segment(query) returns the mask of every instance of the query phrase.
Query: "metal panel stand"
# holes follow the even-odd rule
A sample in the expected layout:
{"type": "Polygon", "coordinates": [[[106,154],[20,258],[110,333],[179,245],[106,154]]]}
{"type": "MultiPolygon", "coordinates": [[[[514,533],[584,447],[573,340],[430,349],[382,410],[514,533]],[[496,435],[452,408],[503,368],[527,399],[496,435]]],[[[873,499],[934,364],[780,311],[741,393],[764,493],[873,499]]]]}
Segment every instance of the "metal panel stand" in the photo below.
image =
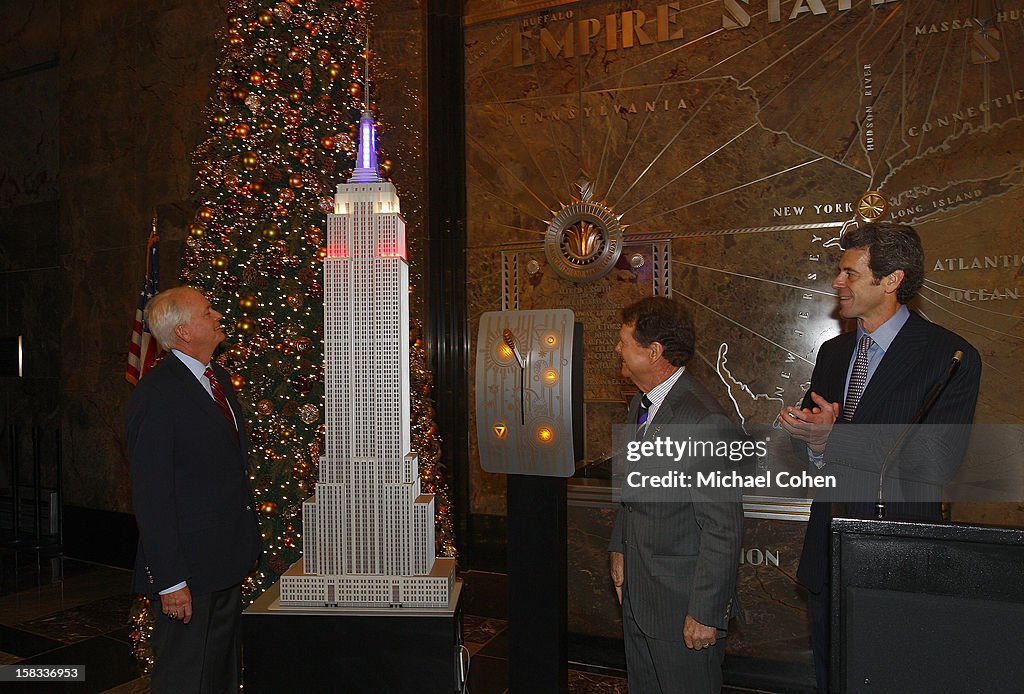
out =
{"type": "Polygon", "coordinates": [[[534,692],[564,693],[568,691],[567,638],[567,534],[566,511],[567,480],[563,478],[513,474],[507,477],[508,537],[509,647],[509,689],[512,694],[528,694],[534,692]]]}

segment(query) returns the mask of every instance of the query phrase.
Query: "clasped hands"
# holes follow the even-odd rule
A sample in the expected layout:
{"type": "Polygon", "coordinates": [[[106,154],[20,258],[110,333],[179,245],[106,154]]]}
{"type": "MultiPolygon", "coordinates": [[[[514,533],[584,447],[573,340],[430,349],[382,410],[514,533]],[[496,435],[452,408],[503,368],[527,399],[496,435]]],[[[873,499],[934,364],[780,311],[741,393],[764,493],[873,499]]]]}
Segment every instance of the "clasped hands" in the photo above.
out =
{"type": "Polygon", "coordinates": [[[812,453],[817,454],[823,453],[833,426],[839,416],[841,407],[839,403],[831,403],[813,391],[810,394],[814,406],[810,408],[784,407],[779,414],[779,421],[782,427],[791,437],[803,441],[812,453]]]}
{"type": "MultiPolygon", "coordinates": [[[[683,639],[687,648],[698,650],[714,646],[717,641],[717,628],[704,625],[694,619],[691,615],[687,615],[684,622],[683,639]]],[[[622,588],[624,581],[624,556],[621,552],[609,552],[610,564],[610,574],[620,605],[622,601],[622,588]]]]}

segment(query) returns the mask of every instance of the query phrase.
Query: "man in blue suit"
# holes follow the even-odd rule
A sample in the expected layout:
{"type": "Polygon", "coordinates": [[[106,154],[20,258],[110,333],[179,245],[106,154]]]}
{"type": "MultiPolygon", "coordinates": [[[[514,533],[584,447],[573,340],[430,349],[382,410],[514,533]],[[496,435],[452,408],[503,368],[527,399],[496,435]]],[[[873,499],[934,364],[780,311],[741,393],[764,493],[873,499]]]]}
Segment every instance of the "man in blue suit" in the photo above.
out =
{"type": "MultiPolygon", "coordinates": [[[[639,500],[624,499],[617,515],[610,544],[610,574],[622,606],[627,672],[630,691],[640,694],[713,694],[721,691],[726,629],[736,606],[734,594],[742,537],[743,505],[739,489],[708,490],[685,487],[657,497],[651,495],[639,500]]],[[[617,351],[622,361],[622,373],[642,391],[631,402],[628,422],[636,428],[634,440],[650,442],[661,436],[684,440],[687,433],[718,441],[736,441],[738,433],[716,400],[684,367],[694,352],[694,327],[684,305],[663,297],[651,297],[624,308],[617,351]]],[[[725,468],[717,459],[689,459],[687,472],[725,468]]]]}
{"type": "Polygon", "coordinates": [[[891,456],[896,464],[884,493],[890,502],[886,516],[941,521],[942,488],[958,470],[965,452],[979,389],[981,362],[978,352],[961,337],[923,318],[906,307],[924,283],[924,254],[919,236],[911,226],[877,222],[849,232],[841,239],[842,254],[834,283],[842,319],[857,320],[857,329],[825,342],[819,350],[808,391],[800,408],[784,407],[779,416],[781,426],[791,435],[798,453],[806,457],[816,470],[836,476],[837,489],[818,496],[812,506],[797,577],[810,593],[808,605],[818,693],[829,691],[829,530],[834,506],[844,516],[874,518],[875,499],[884,460],[891,456]],[[933,387],[950,372],[955,352],[963,352],[959,367],[922,421],[924,426],[907,439],[901,451],[894,451],[900,431],[915,419],[933,387]]]}
{"type": "Polygon", "coordinates": [[[148,304],[145,315],[152,333],[169,354],[141,380],[129,399],[126,411],[126,432],[132,475],[133,503],[140,534],[134,582],[135,590],[152,596],[156,605],[153,643],[155,660],[151,686],[154,694],[168,692],[237,693],[239,664],[240,585],[261,552],[261,540],[247,470],[244,416],[233,393],[229,374],[210,359],[224,336],[220,315],[197,289],[179,286],[156,295],[148,304]]]}

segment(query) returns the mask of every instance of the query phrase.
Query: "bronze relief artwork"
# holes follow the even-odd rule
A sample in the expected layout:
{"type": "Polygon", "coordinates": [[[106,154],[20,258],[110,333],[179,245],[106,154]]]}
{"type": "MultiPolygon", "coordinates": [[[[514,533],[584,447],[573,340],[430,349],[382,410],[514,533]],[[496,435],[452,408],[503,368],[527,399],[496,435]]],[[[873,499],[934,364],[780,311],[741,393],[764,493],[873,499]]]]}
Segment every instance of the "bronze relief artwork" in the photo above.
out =
{"type": "MultiPolygon", "coordinates": [[[[832,287],[841,234],[871,216],[913,224],[924,239],[928,276],[914,309],[971,340],[985,358],[976,421],[987,424],[1022,423],[1020,359],[1024,356],[1024,257],[1019,246],[1024,226],[1024,70],[1022,3],[920,3],[903,0],[723,0],[712,2],[470,2],[466,22],[466,110],[471,318],[498,308],[573,308],[585,326],[585,463],[611,456],[610,427],[623,418],[630,393],[614,352],[619,308],[641,296],[664,293],[686,302],[695,317],[699,342],[690,367],[743,426],[771,425],[781,406],[801,399],[820,343],[841,332],[832,287]]],[[[793,575],[803,530],[801,500],[748,499],[748,529],[740,575],[750,620],[730,646],[735,653],[805,658],[802,605],[793,575]],[[786,624],[786,634],[772,632],[772,623],[786,624]]],[[[605,610],[586,617],[573,607],[572,628],[601,634],[616,617],[602,573],[591,564],[601,559],[600,533],[607,511],[578,512],[580,558],[570,604],[605,610]]],[[[504,480],[472,466],[473,513],[503,514],[504,480]]],[[[1018,510],[953,503],[954,519],[1020,522],[1018,510]]],[[[978,443],[959,474],[961,487],[982,484],[988,471],[978,443]]],[[[1006,441],[1014,461],[1024,462],[1018,443],[1006,441]]],[[[789,442],[779,435],[771,443],[780,457],[789,442]]]]}

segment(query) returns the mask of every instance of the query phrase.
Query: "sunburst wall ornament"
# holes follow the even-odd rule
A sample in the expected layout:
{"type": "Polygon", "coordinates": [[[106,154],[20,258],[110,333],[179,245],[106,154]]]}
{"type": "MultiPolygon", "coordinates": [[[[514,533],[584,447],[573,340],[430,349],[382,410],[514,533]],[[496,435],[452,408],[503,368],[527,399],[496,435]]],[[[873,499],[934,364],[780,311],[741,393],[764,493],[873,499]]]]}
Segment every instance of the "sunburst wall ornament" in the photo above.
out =
{"type": "Polygon", "coordinates": [[[550,221],[545,234],[545,256],[556,273],[565,279],[577,282],[591,282],[605,276],[616,264],[621,254],[624,225],[620,221],[622,215],[617,215],[606,203],[593,200],[593,183],[581,172],[575,180],[579,195],[573,197],[572,202],[563,205],[550,221]]]}

